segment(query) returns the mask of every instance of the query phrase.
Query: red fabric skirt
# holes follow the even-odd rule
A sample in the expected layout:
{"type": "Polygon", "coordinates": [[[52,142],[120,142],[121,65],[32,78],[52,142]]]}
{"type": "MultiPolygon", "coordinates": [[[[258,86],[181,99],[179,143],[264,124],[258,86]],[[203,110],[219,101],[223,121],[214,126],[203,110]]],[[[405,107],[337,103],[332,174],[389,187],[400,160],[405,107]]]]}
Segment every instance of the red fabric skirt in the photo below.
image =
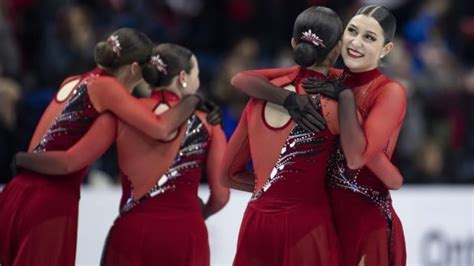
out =
{"type": "Polygon", "coordinates": [[[58,176],[53,180],[39,174],[25,171],[13,178],[0,194],[0,265],[5,266],[35,265],[62,266],[75,265],[76,244],[78,216],[79,187],[58,176]]]}
{"type": "Polygon", "coordinates": [[[180,266],[210,266],[210,254],[207,229],[196,198],[196,208],[189,209],[168,205],[162,201],[161,195],[145,201],[134,207],[128,212],[117,218],[110,230],[103,256],[102,265],[118,266],[147,265],[180,266]]]}
{"type": "Polygon", "coordinates": [[[365,266],[406,266],[406,250],[403,229],[399,218],[390,203],[389,208],[392,217],[387,217],[386,212],[382,211],[372,200],[361,194],[353,192],[349,190],[337,187],[329,187],[329,192],[336,229],[341,247],[342,261],[342,266],[356,266],[363,260],[365,266]]]}
{"type": "Polygon", "coordinates": [[[317,207],[307,203],[303,203],[292,207],[279,210],[264,210],[252,202],[250,202],[245,212],[240,229],[236,255],[234,261],[234,266],[265,266],[269,265],[282,266],[297,266],[304,265],[319,266],[328,266],[339,265],[339,247],[337,237],[332,222],[331,215],[328,208],[317,207]]]}

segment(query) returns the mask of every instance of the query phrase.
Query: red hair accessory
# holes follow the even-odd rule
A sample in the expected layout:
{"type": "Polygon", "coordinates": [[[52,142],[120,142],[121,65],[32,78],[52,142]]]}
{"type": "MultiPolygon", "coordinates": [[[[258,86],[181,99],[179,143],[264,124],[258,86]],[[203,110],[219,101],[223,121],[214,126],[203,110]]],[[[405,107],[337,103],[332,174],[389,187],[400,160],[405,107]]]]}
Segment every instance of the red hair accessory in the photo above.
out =
{"type": "Polygon", "coordinates": [[[323,41],[320,37],[313,33],[312,32],[310,28],[308,31],[302,33],[302,35],[300,39],[311,43],[316,46],[320,46],[324,48],[326,47],[323,41]]]}
{"type": "Polygon", "coordinates": [[[121,49],[119,40],[117,35],[112,35],[107,39],[107,43],[111,46],[114,53],[118,56],[120,56],[120,53],[121,49]]]}
{"type": "Polygon", "coordinates": [[[157,55],[151,57],[150,62],[161,72],[165,75],[167,75],[167,69],[166,71],[167,66],[163,61],[160,56],[160,55],[157,54],[157,55]]]}

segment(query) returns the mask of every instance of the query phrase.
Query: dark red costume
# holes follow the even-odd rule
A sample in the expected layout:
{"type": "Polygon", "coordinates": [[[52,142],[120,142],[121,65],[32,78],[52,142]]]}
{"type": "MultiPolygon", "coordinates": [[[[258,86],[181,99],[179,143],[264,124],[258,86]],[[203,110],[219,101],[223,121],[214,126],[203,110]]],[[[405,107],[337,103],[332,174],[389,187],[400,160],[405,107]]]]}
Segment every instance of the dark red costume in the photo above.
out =
{"type": "MultiPolygon", "coordinates": [[[[280,128],[270,130],[267,124],[262,120],[266,103],[253,99],[249,102],[237,130],[229,143],[229,147],[225,157],[227,176],[240,181],[251,174],[245,171],[246,161],[251,157],[254,165],[256,182],[254,200],[249,203],[242,224],[235,264],[240,265],[300,265],[305,261],[312,265],[357,265],[357,263],[346,264],[346,252],[355,245],[349,241],[342,244],[342,260],[330,259],[337,257],[339,250],[334,244],[318,245],[316,241],[297,247],[293,238],[293,232],[299,232],[298,237],[311,235],[305,227],[302,221],[311,221],[307,229],[322,223],[330,222],[327,228],[313,238],[330,236],[333,223],[330,213],[326,216],[325,209],[331,209],[334,204],[344,205],[346,209],[352,209],[351,202],[337,197],[331,197],[331,205],[327,198],[326,177],[328,164],[335,165],[336,159],[344,156],[338,145],[338,138],[334,135],[339,133],[338,108],[336,103],[321,97],[321,107],[328,129],[316,134],[306,132],[292,122],[280,128]],[[287,217],[279,217],[287,214],[296,204],[288,204],[287,194],[291,195],[290,199],[295,202],[303,202],[313,199],[319,202],[319,209],[313,206],[297,214],[293,213],[287,217]],[[307,255],[295,256],[294,251],[307,255]],[[313,251],[303,253],[299,248],[313,251]],[[311,216],[314,211],[321,216],[311,216]],[[263,213],[272,213],[272,215],[263,216],[263,213]],[[279,147],[283,147],[280,154],[279,147]],[[262,233],[268,234],[262,237],[262,233]],[[295,260],[297,256],[300,261],[295,260]]],[[[279,88],[289,84],[295,84],[298,93],[303,93],[303,89],[299,87],[299,83],[310,76],[318,76],[318,73],[299,68],[288,68],[250,71],[243,73],[243,80],[238,81],[239,86],[250,86],[251,90],[258,90],[258,86],[267,86],[251,77],[246,81],[245,75],[258,75],[266,78],[279,88]]],[[[379,179],[402,178],[398,170],[388,159],[391,154],[381,149],[375,149],[370,151],[370,160],[366,160],[367,166],[366,171],[372,173],[372,177],[383,186],[379,179]]],[[[352,224],[352,218],[347,215],[334,217],[336,230],[341,241],[347,241],[342,230],[338,230],[341,223],[349,228],[352,224]]],[[[373,118],[367,115],[367,109],[359,109],[359,118],[368,120],[361,123],[363,127],[375,127],[373,118]]],[[[330,78],[339,78],[341,71],[330,69],[330,78]]],[[[341,173],[331,166],[329,174],[341,173]]],[[[385,147],[393,151],[394,143],[392,142],[385,147]]],[[[395,141],[399,131],[392,136],[395,141]]],[[[378,123],[385,121],[379,117],[378,123]]],[[[371,142],[371,149],[376,142],[371,142]]],[[[398,126],[402,123],[399,119],[398,126]]],[[[400,108],[404,108],[403,103],[400,108]]]]}
{"type": "MultiPolygon", "coordinates": [[[[389,191],[373,172],[365,166],[358,170],[352,170],[348,168],[339,144],[331,160],[328,173],[329,179],[329,194],[336,227],[340,241],[343,264],[348,266],[357,265],[362,261],[367,266],[406,265],[406,252],[402,225],[393,207],[389,191]]],[[[357,108],[363,118],[362,128],[366,137],[367,145],[362,159],[369,164],[375,154],[384,153],[390,158],[393,154],[406,110],[406,92],[403,86],[397,82],[392,81],[375,69],[371,71],[360,73],[354,73],[346,72],[344,83],[352,89],[355,97],[357,108]]]]}
{"type": "MultiPolygon", "coordinates": [[[[80,184],[86,172],[88,164],[83,164],[77,171],[66,175],[52,176],[44,175],[29,171],[23,171],[9,182],[0,195],[0,261],[2,266],[19,265],[57,265],[66,266],[75,264],[77,229],[77,221],[80,184]]],[[[128,123],[156,138],[166,136],[171,129],[172,124],[160,118],[140,104],[120,82],[102,70],[98,68],[81,76],[72,77],[66,80],[63,85],[75,82],[74,88],[64,100],[58,94],[45,111],[37,127],[30,143],[29,151],[38,153],[46,151],[66,150],[70,148],[84,136],[97,119],[102,112],[111,111],[128,123]]],[[[104,150],[110,143],[97,142],[88,148],[92,151],[104,150]]],[[[54,164],[43,167],[55,168],[54,164]]],[[[96,159],[101,154],[96,154],[96,159]]]]}
{"type": "MultiPolygon", "coordinates": [[[[333,151],[336,138],[328,129],[317,134],[307,132],[294,123],[288,115],[288,122],[280,127],[273,127],[268,123],[265,112],[267,103],[261,100],[251,99],[245,108],[238,126],[229,142],[224,159],[224,168],[227,176],[238,179],[240,175],[249,175],[246,169],[248,161],[252,159],[255,178],[255,188],[252,198],[247,207],[241,225],[234,265],[339,265],[339,246],[333,223],[327,195],[325,188],[326,166],[333,151]]],[[[324,75],[311,70],[295,68],[287,74],[272,80],[273,84],[282,87],[293,84],[299,94],[303,92],[300,82],[310,76],[326,79],[324,75]]],[[[327,116],[335,116],[335,112],[327,116]]]]}

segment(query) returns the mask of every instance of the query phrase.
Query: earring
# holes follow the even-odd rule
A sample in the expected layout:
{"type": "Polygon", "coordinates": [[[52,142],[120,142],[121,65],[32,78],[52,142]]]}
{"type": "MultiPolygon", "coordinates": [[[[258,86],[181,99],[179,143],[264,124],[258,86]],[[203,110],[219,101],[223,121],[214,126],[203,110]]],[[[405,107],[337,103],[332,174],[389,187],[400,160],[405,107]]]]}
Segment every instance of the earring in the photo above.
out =
{"type": "Polygon", "coordinates": [[[385,55],[383,53],[380,57],[380,59],[384,58],[385,55]]]}
{"type": "Polygon", "coordinates": [[[187,86],[187,83],[186,82],[182,82],[183,89],[184,88],[188,87],[187,86]]]}

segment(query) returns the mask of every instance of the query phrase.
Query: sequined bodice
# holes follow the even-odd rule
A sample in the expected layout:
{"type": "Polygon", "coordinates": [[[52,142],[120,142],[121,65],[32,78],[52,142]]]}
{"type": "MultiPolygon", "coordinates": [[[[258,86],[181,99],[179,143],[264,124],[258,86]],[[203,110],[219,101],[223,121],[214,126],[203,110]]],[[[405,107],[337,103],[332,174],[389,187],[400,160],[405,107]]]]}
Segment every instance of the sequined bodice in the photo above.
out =
{"type": "Polygon", "coordinates": [[[252,200],[256,201],[274,199],[278,201],[301,202],[317,202],[323,200],[325,203],[327,195],[324,189],[327,163],[332,152],[336,136],[332,135],[328,130],[323,131],[319,133],[310,133],[296,125],[291,131],[281,150],[279,157],[268,178],[261,189],[253,195],[252,200]]]}
{"type": "MultiPolygon", "coordinates": [[[[331,158],[328,170],[328,181],[332,189],[344,189],[364,196],[364,198],[373,202],[385,213],[387,218],[391,218],[391,200],[389,191],[377,177],[365,166],[358,170],[352,170],[348,168],[341,146],[338,141],[336,146],[336,150],[331,158]]],[[[375,102],[378,94],[377,90],[383,85],[391,81],[386,77],[377,69],[359,73],[352,73],[346,70],[343,76],[344,83],[352,89],[355,97],[357,107],[363,118],[366,119],[373,108],[375,102]]],[[[387,145],[384,151],[386,151],[388,144],[387,145]]]]}
{"type": "Polygon", "coordinates": [[[91,103],[89,96],[87,92],[88,84],[92,79],[97,77],[97,75],[91,75],[80,83],[66,102],[62,111],[55,119],[51,127],[47,131],[33,151],[33,152],[37,152],[57,150],[66,150],[75,144],[89,129],[94,121],[99,115],[97,111],[91,103]]]}
{"type": "Polygon", "coordinates": [[[174,161],[170,167],[166,172],[150,190],[146,195],[135,201],[132,200],[133,193],[126,204],[121,211],[123,213],[128,211],[141,202],[149,198],[164,194],[171,195],[178,197],[180,201],[185,201],[185,199],[195,199],[200,181],[203,168],[205,164],[207,152],[210,140],[209,134],[205,126],[197,115],[193,115],[187,122],[186,132],[174,161]]]}
{"type": "Polygon", "coordinates": [[[331,188],[336,189],[343,189],[360,194],[377,205],[386,215],[390,220],[391,216],[391,197],[389,191],[383,184],[367,167],[357,170],[352,170],[348,167],[341,147],[338,141],[336,146],[336,150],[331,157],[328,168],[328,181],[331,188]]]}

